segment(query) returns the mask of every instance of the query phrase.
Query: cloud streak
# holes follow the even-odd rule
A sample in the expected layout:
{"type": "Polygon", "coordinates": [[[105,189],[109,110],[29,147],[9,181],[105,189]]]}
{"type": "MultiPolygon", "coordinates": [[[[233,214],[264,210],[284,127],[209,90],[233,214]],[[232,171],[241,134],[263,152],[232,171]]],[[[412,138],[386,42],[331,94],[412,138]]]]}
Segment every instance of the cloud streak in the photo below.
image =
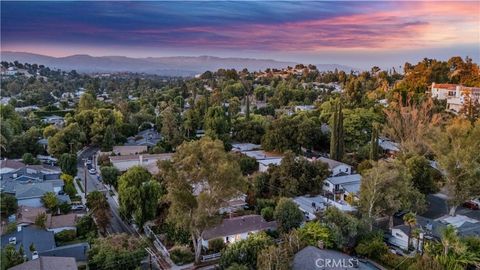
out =
{"type": "Polygon", "coordinates": [[[369,51],[382,50],[403,50],[433,47],[443,47],[479,43],[480,2],[436,2],[432,1],[392,2],[257,2],[250,1],[236,2],[10,2],[2,1],[2,49],[28,48],[28,43],[33,49],[38,45],[55,47],[70,46],[94,48],[136,48],[192,50],[260,51],[313,53],[326,51],[359,49],[369,51]]]}

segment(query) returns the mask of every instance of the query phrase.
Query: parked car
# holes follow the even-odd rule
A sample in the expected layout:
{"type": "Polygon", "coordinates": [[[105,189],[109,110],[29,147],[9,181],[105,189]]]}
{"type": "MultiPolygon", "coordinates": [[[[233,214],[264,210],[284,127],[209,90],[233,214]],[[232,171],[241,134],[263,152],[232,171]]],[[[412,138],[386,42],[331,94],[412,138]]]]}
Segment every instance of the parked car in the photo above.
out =
{"type": "Polygon", "coordinates": [[[471,200],[473,203],[478,204],[476,205],[480,207],[480,198],[475,199],[471,200]]]}
{"type": "Polygon", "coordinates": [[[94,175],[95,174],[98,172],[93,168],[88,170],[90,174],[94,175]]]}
{"type": "Polygon", "coordinates": [[[84,210],[86,209],[85,205],[81,204],[72,204],[71,207],[72,210],[84,210]]]}
{"type": "Polygon", "coordinates": [[[471,200],[472,201],[468,201],[463,204],[464,207],[467,208],[474,210],[479,210],[480,208],[480,207],[475,201],[471,200]]]}
{"type": "Polygon", "coordinates": [[[92,164],[92,160],[91,159],[87,159],[86,162],[87,166],[88,165],[92,164]]]}

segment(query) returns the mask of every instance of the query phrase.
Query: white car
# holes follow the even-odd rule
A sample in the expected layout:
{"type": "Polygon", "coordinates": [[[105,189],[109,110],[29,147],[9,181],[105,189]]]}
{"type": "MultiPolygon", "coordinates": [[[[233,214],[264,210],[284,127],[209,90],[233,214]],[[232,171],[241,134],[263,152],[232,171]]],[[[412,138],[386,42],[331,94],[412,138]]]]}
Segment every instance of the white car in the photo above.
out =
{"type": "Polygon", "coordinates": [[[96,169],[93,168],[88,170],[90,174],[94,175],[95,174],[97,173],[96,169]]]}
{"type": "Polygon", "coordinates": [[[471,202],[475,204],[479,207],[480,207],[480,198],[475,199],[471,200],[471,202]]]}
{"type": "Polygon", "coordinates": [[[79,204],[73,204],[72,206],[71,204],[71,209],[74,210],[84,210],[86,208],[85,205],[79,204]]]}

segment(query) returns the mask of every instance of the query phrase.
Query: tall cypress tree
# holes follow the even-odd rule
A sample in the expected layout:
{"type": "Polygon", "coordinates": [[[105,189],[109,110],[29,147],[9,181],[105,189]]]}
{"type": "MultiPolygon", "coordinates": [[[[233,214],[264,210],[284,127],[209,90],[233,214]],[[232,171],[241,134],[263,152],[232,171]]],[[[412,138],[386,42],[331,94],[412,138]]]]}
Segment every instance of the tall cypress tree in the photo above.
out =
{"type": "Polygon", "coordinates": [[[343,116],[342,105],[341,100],[339,100],[338,123],[338,154],[337,152],[338,159],[339,161],[343,159],[345,145],[344,140],[344,131],[343,116]]]}
{"type": "Polygon", "coordinates": [[[341,102],[339,99],[335,104],[335,109],[333,115],[333,120],[331,129],[330,150],[330,158],[336,160],[340,160],[343,158],[344,150],[344,136],[343,119],[343,115],[341,102]]]}
{"type": "Polygon", "coordinates": [[[249,120],[250,118],[250,108],[249,95],[247,92],[246,97],[246,120],[249,120]]]}

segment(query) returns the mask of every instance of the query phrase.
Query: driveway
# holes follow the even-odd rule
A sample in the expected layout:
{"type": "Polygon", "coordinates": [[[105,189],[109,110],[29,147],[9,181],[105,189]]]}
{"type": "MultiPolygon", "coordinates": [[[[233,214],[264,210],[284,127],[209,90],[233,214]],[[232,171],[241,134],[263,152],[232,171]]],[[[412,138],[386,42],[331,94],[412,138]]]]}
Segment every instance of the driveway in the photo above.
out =
{"type": "Polygon", "coordinates": [[[421,215],[427,218],[434,219],[441,217],[448,214],[448,210],[449,210],[447,201],[445,195],[439,193],[435,194],[431,194],[427,195],[426,200],[427,198],[427,211],[421,215]]]}

